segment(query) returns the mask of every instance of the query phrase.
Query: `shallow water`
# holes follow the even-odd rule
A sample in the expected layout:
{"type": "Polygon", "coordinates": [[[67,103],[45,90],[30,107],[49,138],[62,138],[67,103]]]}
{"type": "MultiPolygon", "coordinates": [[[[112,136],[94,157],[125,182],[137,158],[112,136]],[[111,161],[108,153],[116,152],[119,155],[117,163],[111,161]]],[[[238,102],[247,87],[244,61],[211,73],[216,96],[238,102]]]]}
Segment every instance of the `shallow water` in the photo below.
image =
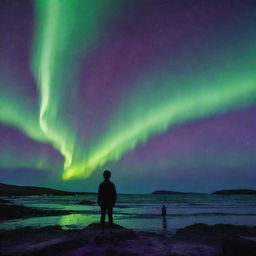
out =
{"type": "MultiPolygon", "coordinates": [[[[167,232],[174,232],[178,229],[199,222],[209,224],[226,223],[224,224],[256,225],[256,195],[228,195],[224,196],[220,195],[119,195],[116,207],[114,209],[114,220],[117,224],[140,231],[167,232]],[[161,212],[161,208],[164,203],[167,208],[167,227],[163,227],[161,212]]],[[[43,209],[66,210],[68,215],[62,216],[39,217],[6,221],[0,223],[0,229],[14,229],[25,226],[40,227],[51,225],[59,225],[66,229],[81,229],[91,223],[99,220],[100,214],[100,208],[96,205],[82,205],[76,204],[82,200],[88,200],[96,202],[96,195],[81,195],[77,196],[35,196],[19,197],[11,199],[13,203],[43,209]],[[73,214],[69,214],[69,211],[77,211],[73,214]]]]}

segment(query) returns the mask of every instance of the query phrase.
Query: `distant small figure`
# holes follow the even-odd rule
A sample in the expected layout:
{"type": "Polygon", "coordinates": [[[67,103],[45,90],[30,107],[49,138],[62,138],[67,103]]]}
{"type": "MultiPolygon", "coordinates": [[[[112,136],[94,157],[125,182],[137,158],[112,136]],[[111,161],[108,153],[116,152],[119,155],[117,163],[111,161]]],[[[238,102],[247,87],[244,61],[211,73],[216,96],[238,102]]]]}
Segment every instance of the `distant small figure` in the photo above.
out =
{"type": "Polygon", "coordinates": [[[102,232],[104,232],[105,224],[105,220],[106,212],[108,213],[108,217],[110,229],[110,232],[112,232],[113,222],[113,206],[115,205],[116,201],[116,197],[117,197],[115,185],[110,181],[111,173],[110,171],[106,170],[103,174],[104,180],[100,185],[98,191],[98,204],[101,208],[101,224],[102,232]]]}
{"type": "Polygon", "coordinates": [[[167,214],[166,210],[166,206],[164,204],[162,207],[162,215],[164,220],[166,217],[166,212],[167,214]]]}
{"type": "Polygon", "coordinates": [[[167,211],[166,212],[166,207],[164,204],[162,207],[163,224],[163,228],[166,229],[167,227],[166,215],[167,211]]]}

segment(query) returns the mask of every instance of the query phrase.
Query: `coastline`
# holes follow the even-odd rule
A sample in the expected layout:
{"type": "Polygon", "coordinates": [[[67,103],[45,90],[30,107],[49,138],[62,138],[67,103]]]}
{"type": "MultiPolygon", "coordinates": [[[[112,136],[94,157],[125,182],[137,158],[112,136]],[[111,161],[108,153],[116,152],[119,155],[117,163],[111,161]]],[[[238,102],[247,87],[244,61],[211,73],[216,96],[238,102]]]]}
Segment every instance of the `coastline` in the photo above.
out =
{"type": "MultiPolygon", "coordinates": [[[[91,219],[84,225],[82,229],[66,229],[58,222],[46,222],[45,226],[39,226],[19,225],[14,229],[0,230],[0,255],[8,256],[61,255],[71,255],[78,256],[82,255],[101,256],[138,256],[142,255],[153,256],[252,256],[256,255],[256,227],[242,225],[222,224],[208,225],[194,221],[192,225],[184,223],[184,228],[177,228],[170,232],[166,229],[162,229],[161,232],[147,231],[143,231],[137,230],[137,224],[132,226],[124,222],[117,222],[123,226],[115,224],[115,228],[111,235],[107,229],[104,235],[101,234],[100,226],[98,217],[91,219]]],[[[13,220],[23,221],[29,218],[40,217],[36,220],[39,224],[41,217],[66,217],[65,215],[80,213],[86,216],[86,207],[95,207],[96,205],[92,197],[75,197],[76,200],[64,201],[69,204],[75,205],[74,210],[60,210],[43,208],[30,207],[29,204],[25,205],[17,204],[19,200],[10,197],[0,198],[0,221],[13,220]]],[[[125,205],[118,205],[118,211],[125,209],[125,205]]],[[[197,202],[192,200],[190,203],[197,206],[197,202]]],[[[95,214],[89,214],[88,216],[95,216],[95,214]]],[[[178,216],[172,215],[173,219],[178,216]]],[[[214,223],[224,223],[220,221],[214,223]]]]}

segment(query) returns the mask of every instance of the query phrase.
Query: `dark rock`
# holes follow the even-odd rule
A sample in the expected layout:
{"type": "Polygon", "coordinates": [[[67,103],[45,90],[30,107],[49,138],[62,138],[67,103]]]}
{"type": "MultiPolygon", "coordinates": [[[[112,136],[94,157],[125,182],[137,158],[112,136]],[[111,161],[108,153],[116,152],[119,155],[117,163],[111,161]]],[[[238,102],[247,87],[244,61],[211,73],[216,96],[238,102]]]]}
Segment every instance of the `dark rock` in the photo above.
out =
{"type": "Polygon", "coordinates": [[[126,239],[132,240],[136,238],[136,236],[135,232],[131,229],[127,229],[117,224],[113,224],[112,231],[114,232],[110,233],[109,225],[108,221],[105,226],[105,231],[103,234],[102,232],[100,223],[93,223],[89,225],[82,230],[87,231],[91,234],[94,232],[97,234],[101,234],[96,236],[95,235],[94,242],[95,244],[108,243],[113,244],[117,243],[121,241],[128,240],[126,239]]]}
{"type": "Polygon", "coordinates": [[[222,246],[223,256],[256,256],[256,242],[250,240],[239,238],[241,239],[227,239],[222,241],[222,246]]]}
{"type": "Polygon", "coordinates": [[[128,250],[127,251],[115,249],[111,247],[110,247],[106,249],[105,252],[105,256],[141,256],[141,254],[135,253],[128,250]]]}
{"type": "Polygon", "coordinates": [[[0,199],[0,204],[12,203],[11,202],[11,201],[7,199],[1,198],[0,199]]]}
{"type": "MultiPolygon", "coordinates": [[[[88,226],[83,229],[85,230],[96,231],[100,231],[101,229],[101,224],[98,222],[94,222],[96,223],[92,223],[88,225],[88,226]]],[[[114,230],[125,231],[130,231],[130,230],[123,227],[117,224],[113,223],[112,229],[114,230]]],[[[106,230],[109,229],[109,224],[110,223],[106,222],[105,227],[106,230]]]]}
{"type": "Polygon", "coordinates": [[[254,227],[243,226],[235,225],[223,224],[219,224],[211,226],[206,224],[198,223],[197,223],[179,230],[174,234],[173,239],[176,240],[183,240],[196,242],[200,242],[208,244],[218,244],[222,241],[230,238],[234,239],[238,238],[242,236],[256,236],[256,228],[254,227]]]}
{"type": "Polygon", "coordinates": [[[94,241],[95,244],[101,244],[105,242],[105,239],[103,235],[99,235],[101,236],[95,236],[94,241]]]}
{"type": "MultiPolygon", "coordinates": [[[[32,250],[25,253],[22,253],[23,256],[32,256],[36,255],[37,256],[56,255],[68,255],[71,251],[80,247],[84,245],[84,242],[79,240],[69,240],[67,241],[66,241],[58,243],[45,247],[38,249],[32,250]]],[[[16,253],[15,255],[17,255],[16,253]]]]}
{"type": "Polygon", "coordinates": [[[83,200],[79,202],[78,203],[78,204],[85,205],[94,205],[95,203],[95,202],[87,200],[83,200]]]}
{"type": "Polygon", "coordinates": [[[8,239],[10,240],[18,238],[16,237],[25,238],[26,236],[29,237],[33,237],[37,235],[38,234],[48,233],[49,234],[55,234],[62,233],[64,234],[68,232],[68,231],[62,229],[60,226],[56,225],[54,226],[49,226],[41,228],[33,228],[28,226],[26,227],[20,228],[13,230],[2,230],[0,233],[0,240],[4,240],[8,239]]]}
{"type": "Polygon", "coordinates": [[[112,248],[107,248],[105,251],[105,255],[108,256],[116,256],[120,255],[117,250],[116,250],[112,248]]]}
{"type": "Polygon", "coordinates": [[[220,232],[225,233],[225,232],[230,236],[234,235],[239,236],[255,236],[256,234],[256,226],[253,227],[241,225],[223,224],[217,224],[213,226],[211,227],[213,227],[220,232]]]}
{"type": "Polygon", "coordinates": [[[66,211],[58,210],[42,210],[34,208],[24,206],[20,205],[14,205],[4,204],[0,204],[0,220],[5,220],[22,218],[29,217],[51,216],[58,215],[64,215],[68,213],[66,211]]]}

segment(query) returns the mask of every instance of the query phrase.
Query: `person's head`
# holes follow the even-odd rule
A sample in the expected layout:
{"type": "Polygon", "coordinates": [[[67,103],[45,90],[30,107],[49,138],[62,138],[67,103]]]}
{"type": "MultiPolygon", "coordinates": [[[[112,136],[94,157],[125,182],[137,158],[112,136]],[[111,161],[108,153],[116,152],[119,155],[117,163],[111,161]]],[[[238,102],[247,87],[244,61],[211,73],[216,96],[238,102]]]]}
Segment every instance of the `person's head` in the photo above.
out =
{"type": "Polygon", "coordinates": [[[111,176],[111,172],[109,170],[105,170],[103,174],[103,176],[105,180],[109,180],[111,176]]]}

